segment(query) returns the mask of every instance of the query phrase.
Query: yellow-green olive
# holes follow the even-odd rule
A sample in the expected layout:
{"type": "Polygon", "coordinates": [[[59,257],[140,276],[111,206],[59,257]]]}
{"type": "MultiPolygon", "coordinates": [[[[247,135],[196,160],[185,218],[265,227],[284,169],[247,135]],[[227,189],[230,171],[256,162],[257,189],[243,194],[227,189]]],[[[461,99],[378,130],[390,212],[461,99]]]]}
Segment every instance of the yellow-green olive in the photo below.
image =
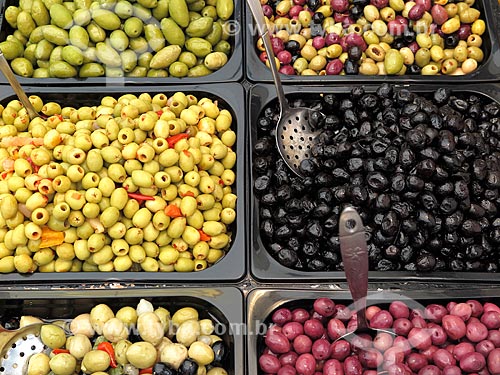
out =
{"type": "Polygon", "coordinates": [[[156,348],[149,342],[136,342],[131,345],[127,348],[126,355],[128,362],[134,366],[139,369],[142,369],[150,367],[156,362],[157,355],[156,348]]]}

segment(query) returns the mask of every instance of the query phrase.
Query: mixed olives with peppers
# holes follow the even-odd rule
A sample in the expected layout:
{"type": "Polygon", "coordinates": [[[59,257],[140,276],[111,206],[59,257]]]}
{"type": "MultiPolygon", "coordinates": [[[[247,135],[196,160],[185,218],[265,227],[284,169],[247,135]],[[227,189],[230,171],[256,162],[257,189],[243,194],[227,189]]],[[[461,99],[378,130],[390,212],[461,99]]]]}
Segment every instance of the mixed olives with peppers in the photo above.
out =
{"type": "Polygon", "coordinates": [[[364,332],[348,340],[338,338],[353,330],[357,327],[356,314],[347,307],[326,298],[317,298],[313,304],[294,308],[282,307],[275,310],[270,318],[270,324],[262,344],[263,349],[258,360],[260,369],[264,374],[295,375],[312,375],[316,374],[331,375],[375,375],[379,373],[412,375],[491,374],[500,374],[500,309],[495,303],[472,300],[461,302],[450,301],[447,305],[434,303],[417,308],[408,306],[404,301],[394,301],[385,306],[372,305],[367,308],[366,315],[370,327],[393,331],[395,337],[386,332],[379,332],[374,338],[364,332]]]}
{"type": "Polygon", "coordinates": [[[293,106],[308,106],[317,112],[310,116],[310,125],[321,130],[318,144],[311,149],[311,157],[301,161],[300,168],[305,177],[301,178],[292,173],[279,155],[273,133],[279,114],[278,107],[274,101],[263,109],[256,123],[257,138],[253,147],[253,188],[258,204],[260,237],[266,249],[280,264],[293,269],[308,271],[342,270],[338,230],[339,214],[345,205],[356,206],[365,224],[371,270],[446,271],[498,272],[500,258],[497,251],[500,246],[500,105],[483,95],[442,89],[428,94],[422,94],[384,84],[369,92],[360,86],[353,87],[349,94],[311,94],[290,100],[293,106]]]}
{"type": "Polygon", "coordinates": [[[234,0],[142,0],[131,2],[124,0],[97,1],[87,0],[64,1],[58,0],[20,0],[18,6],[12,5],[5,8],[5,20],[14,31],[0,44],[0,49],[10,62],[13,71],[20,76],[38,78],[105,77],[198,77],[207,75],[223,67],[227,62],[233,50],[228,30],[234,10],[234,0]]]}
{"type": "Polygon", "coordinates": [[[1,108],[0,147],[0,273],[16,272],[22,273],[84,271],[201,271],[219,261],[229,248],[237,198],[233,191],[236,156],[234,149],[236,134],[231,128],[233,120],[230,110],[219,107],[219,101],[178,92],[169,97],[164,94],[123,95],[117,99],[110,96],[103,97],[99,106],[63,107],[54,102],[43,103],[41,97],[31,96],[30,100],[37,110],[48,116],[46,120],[39,117],[31,121],[22,105],[16,99],[1,108]]]}
{"type": "MultiPolygon", "coordinates": [[[[411,74],[434,75],[438,74],[461,75],[472,73],[485,58],[482,46],[486,25],[478,9],[474,6],[475,0],[458,1],[444,0],[261,0],[262,8],[272,31],[272,43],[280,73],[291,75],[400,75],[411,74]]],[[[260,59],[267,64],[267,56],[261,39],[257,40],[257,49],[260,59]]]]}
{"type": "Polygon", "coordinates": [[[28,366],[27,375],[63,375],[86,374],[133,375],[143,374],[164,375],[227,375],[226,366],[229,347],[214,331],[215,323],[209,319],[201,319],[196,309],[189,307],[181,308],[172,314],[163,307],[155,308],[148,300],[141,300],[136,308],[129,306],[123,307],[115,313],[110,307],[104,304],[96,305],[89,313],[81,314],[72,321],[66,331],[55,323],[42,325],[41,340],[52,351],[48,354],[38,352],[30,357],[28,366]],[[191,329],[182,331],[178,328],[189,323],[191,329]],[[125,328],[123,336],[117,338],[113,332],[120,332],[125,328]],[[188,345],[184,345],[186,336],[193,337],[188,345]],[[142,326],[137,323],[142,319],[146,322],[142,326]],[[89,326],[96,328],[91,332],[87,331],[89,326]],[[152,336],[161,338],[158,340],[151,340],[152,336]],[[89,335],[81,334],[82,330],[89,335]]]}

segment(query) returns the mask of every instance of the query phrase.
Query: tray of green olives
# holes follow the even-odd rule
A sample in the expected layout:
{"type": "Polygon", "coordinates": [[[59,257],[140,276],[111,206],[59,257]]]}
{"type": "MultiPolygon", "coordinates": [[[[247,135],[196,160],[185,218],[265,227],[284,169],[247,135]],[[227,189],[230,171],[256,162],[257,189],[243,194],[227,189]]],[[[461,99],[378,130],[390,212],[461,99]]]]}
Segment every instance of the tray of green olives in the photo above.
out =
{"type": "MultiPolygon", "coordinates": [[[[143,0],[131,3],[126,0],[76,1],[7,0],[1,2],[0,8],[3,15],[0,26],[0,49],[4,54],[21,83],[27,85],[43,80],[45,85],[66,85],[87,84],[91,85],[134,84],[232,82],[242,78],[242,5],[241,1],[227,0],[195,1],[177,0],[170,4],[168,0],[143,0]]],[[[0,83],[8,83],[2,75],[0,83]]]]}
{"type": "Polygon", "coordinates": [[[26,91],[37,110],[49,117],[30,120],[9,87],[4,87],[0,101],[3,105],[1,133],[2,214],[0,282],[53,282],[56,272],[58,282],[83,280],[236,281],[245,275],[245,147],[244,90],[237,82],[212,86],[130,88],[125,91],[120,87],[97,89],[88,87],[48,89],[27,87],[26,91]]]}
{"type": "MultiPolygon", "coordinates": [[[[461,82],[496,81],[500,76],[498,13],[499,4],[495,1],[481,0],[464,1],[430,0],[409,1],[405,0],[334,0],[325,3],[319,0],[270,1],[263,2],[263,12],[270,20],[272,41],[282,80],[286,84],[337,82],[405,81],[414,83],[439,81],[444,83],[461,82]]],[[[248,79],[255,82],[272,82],[271,75],[266,63],[267,56],[250,11],[246,11],[247,36],[245,45],[248,62],[246,68],[248,79]]]]}
{"type": "Polygon", "coordinates": [[[74,292],[64,291],[13,291],[1,292],[0,319],[3,327],[12,330],[34,323],[42,323],[39,339],[43,344],[43,349],[31,353],[29,348],[21,355],[12,348],[2,348],[5,354],[2,358],[0,373],[11,374],[18,367],[7,367],[7,363],[17,363],[23,374],[93,374],[148,374],[167,375],[171,374],[188,375],[204,374],[219,375],[240,375],[244,373],[243,335],[236,327],[243,322],[243,299],[240,291],[233,287],[216,287],[212,288],[153,289],[121,290],[118,299],[116,291],[100,290],[74,292]]]}

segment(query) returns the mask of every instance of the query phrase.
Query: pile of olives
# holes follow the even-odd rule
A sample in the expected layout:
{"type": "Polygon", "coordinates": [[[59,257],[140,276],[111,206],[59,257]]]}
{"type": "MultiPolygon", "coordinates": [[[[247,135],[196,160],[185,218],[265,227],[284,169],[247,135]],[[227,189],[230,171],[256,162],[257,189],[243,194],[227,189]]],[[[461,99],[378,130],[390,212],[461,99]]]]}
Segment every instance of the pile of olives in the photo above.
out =
{"type": "Polygon", "coordinates": [[[11,5],[5,9],[5,19],[14,30],[0,45],[0,49],[11,64],[15,73],[24,77],[42,78],[97,77],[101,76],[114,77],[198,77],[208,75],[225,65],[231,53],[227,23],[233,14],[234,8],[233,0],[142,0],[136,1],[118,0],[77,0],[73,1],[51,0],[20,0],[18,6],[11,5]]]}
{"type": "Polygon", "coordinates": [[[43,103],[39,96],[29,96],[34,108],[49,117],[30,120],[25,110],[16,99],[1,108],[0,147],[0,273],[17,272],[21,273],[83,271],[200,271],[215,263],[223,257],[230,244],[237,198],[232,189],[235,179],[236,154],[232,148],[236,140],[236,133],[230,129],[233,121],[230,110],[219,108],[218,101],[177,92],[170,97],[162,93],[151,96],[145,93],[138,96],[127,94],[116,99],[110,96],[103,97],[99,106],[74,108],[61,106],[55,102],[43,103]]]}
{"type": "MultiPolygon", "coordinates": [[[[72,320],[68,327],[57,322],[42,325],[40,337],[45,346],[52,350],[49,355],[44,352],[34,354],[29,358],[27,375],[69,375],[77,373],[87,374],[132,375],[144,374],[167,375],[228,375],[224,367],[229,349],[225,342],[218,336],[214,334],[214,322],[210,319],[199,319],[198,311],[191,307],[185,307],[178,310],[172,315],[163,307],[155,308],[149,301],[142,299],[136,308],[129,306],[122,307],[116,313],[106,304],[98,304],[88,313],[81,314],[72,320]]],[[[41,322],[38,318],[31,317],[22,317],[19,325],[41,322]]]]}
{"type": "MultiPolygon", "coordinates": [[[[417,0],[413,1],[405,0],[263,0],[262,7],[274,34],[272,40],[273,48],[281,73],[295,75],[355,75],[400,75],[411,74],[434,75],[440,74],[453,75],[462,75],[474,72],[485,57],[483,49],[483,34],[488,30],[474,0],[417,0]]],[[[265,62],[267,58],[260,38],[256,44],[261,60],[265,62]]]]}

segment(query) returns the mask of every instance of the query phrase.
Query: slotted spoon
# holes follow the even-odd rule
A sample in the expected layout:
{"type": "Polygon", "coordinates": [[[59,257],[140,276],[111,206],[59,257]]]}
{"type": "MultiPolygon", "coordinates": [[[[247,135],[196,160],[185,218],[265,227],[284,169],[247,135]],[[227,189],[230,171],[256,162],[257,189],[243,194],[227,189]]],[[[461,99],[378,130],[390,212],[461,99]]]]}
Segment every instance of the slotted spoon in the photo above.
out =
{"type": "Polygon", "coordinates": [[[275,134],[277,146],[281,156],[290,169],[298,176],[303,177],[300,167],[301,161],[311,156],[311,148],[317,141],[317,137],[321,131],[313,129],[310,125],[309,120],[313,111],[310,108],[302,107],[291,108],[286,98],[276,64],[275,57],[261,4],[259,0],[248,0],[248,4],[255,20],[260,35],[263,41],[277,94],[278,101],[280,106],[279,120],[276,127],[275,134]]]}
{"type": "Polygon", "coordinates": [[[40,337],[40,333],[41,327],[46,323],[35,323],[16,330],[7,330],[0,326],[0,375],[23,375],[27,373],[29,359],[33,354],[45,352],[46,354],[50,354],[50,349],[43,344],[40,337]]]}
{"type": "Polygon", "coordinates": [[[0,50],[0,70],[7,79],[10,85],[14,91],[25,108],[31,120],[37,117],[40,117],[46,120],[47,116],[46,115],[38,113],[33,106],[21,86],[15,75],[11,69],[8,62],[2,52],[0,50]]]}
{"type": "Polygon", "coordinates": [[[361,218],[357,212],[353,207],[346,207],[341,214],[339,222],[339,233],[341,254],[347,281],[354,302],[354,306],[357,316],[357,326],[356,330],[347,333],[336,340],[344,340],[351,341],[357,334],[366,333],[373,337],[382,332],[395,336],[394,332],[382,329],[377,329],[369,327],[366,318],[366,300],[368,288],[368,253],[364,227],[361,218]]]}

